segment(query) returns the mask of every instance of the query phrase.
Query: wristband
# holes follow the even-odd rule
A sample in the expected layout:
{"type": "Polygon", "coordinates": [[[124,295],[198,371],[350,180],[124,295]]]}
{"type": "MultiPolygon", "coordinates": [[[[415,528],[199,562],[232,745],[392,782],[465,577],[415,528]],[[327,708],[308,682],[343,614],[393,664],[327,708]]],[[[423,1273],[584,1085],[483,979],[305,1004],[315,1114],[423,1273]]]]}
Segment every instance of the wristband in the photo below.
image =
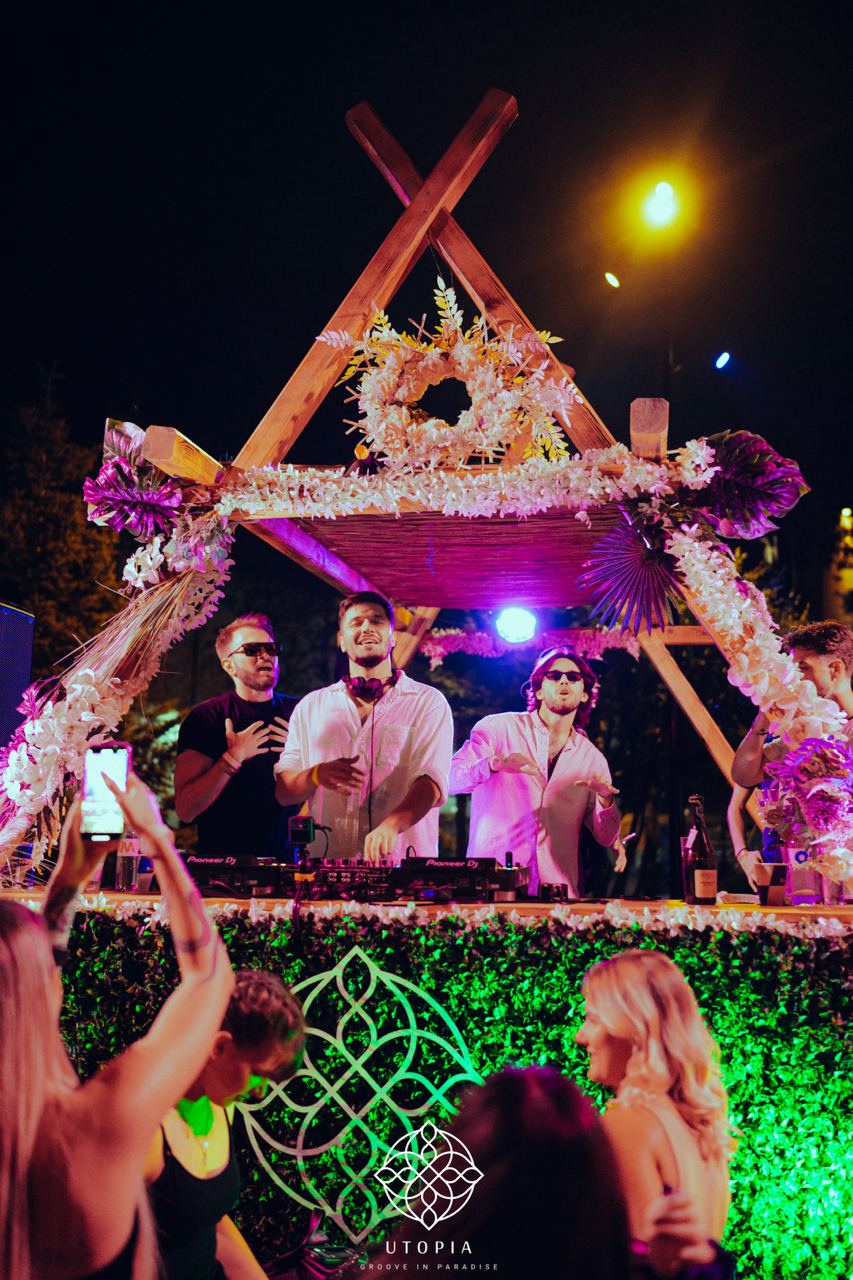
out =
{"type": "Polygon", "coordinates": [[[737,861],[740,862],[743,854],[748,854],[752,851],[745,847],[736,851],[735,856],[737,861]]]}
{"type": "Polygon", "coordinates": [[[229,775],[232,776],[237,773],[240,767],[240,762],[234,759],[227,750],[220,757],[219,762],[229,775]]]}
{"type": "Polygon", "coordinates": [[[312,769],[309,776],[310,783],[314,786],[315,790],[319,788],[320,784],[319,775],[320,764],[316,764],[312,769]]]}

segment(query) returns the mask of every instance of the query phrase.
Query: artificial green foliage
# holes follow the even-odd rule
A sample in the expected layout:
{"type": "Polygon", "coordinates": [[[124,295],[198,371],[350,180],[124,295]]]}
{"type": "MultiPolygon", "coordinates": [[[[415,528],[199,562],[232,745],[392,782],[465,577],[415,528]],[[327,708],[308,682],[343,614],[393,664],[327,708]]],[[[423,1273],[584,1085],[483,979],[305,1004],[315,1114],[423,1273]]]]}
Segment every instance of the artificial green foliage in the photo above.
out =
{"type": "MultiPolygon", "coordinates": [[[[849,1019],[848,941],[844,939],[797,939],[769,929],[740,934],[707,930],[648,931],[599,923],[578,930],[542,919],[520,927],[499,916],[473,930],[453,915],[428,924],[383,921],[375,916],[304,920],[296,937],[288,920],[251,923],[244,912],[222,917],[219,925],[235,967],[270,968],[292,984],[333,967],[357,944],[382,968],[419,985],[438,1001],[463,1034],[476,1069],[484,1075],[508,1063],[544,1062],[556,1065],[603,1103],[603,1094],[585,1080],[586,1055],[573,1041],[582,1016],[581,978],[594,961],[634,945],[661,948],[682,968],[720,1045],[733,1122],[741,1135],[732,1167],[733,1203],[724,1244],[739,1258],[739,1276],[775,1280],[834,1280],[849,1273],[853,1255],[849,1226],[853,1209],[849,1019]]],[[[178,976],[168,933],[139,919],[121,922],[102,913],[80,914],[73,939],[74,958],[65,972],[64,1030],[78,1069],[86,1076],[146,1030],[178,976]]],[[[308,1218],[256,1166],[254,1154],[240,1138],[245,1187],[237,1217],[261,1256],[279,1258],[307,1232],[308,1218]]]]}

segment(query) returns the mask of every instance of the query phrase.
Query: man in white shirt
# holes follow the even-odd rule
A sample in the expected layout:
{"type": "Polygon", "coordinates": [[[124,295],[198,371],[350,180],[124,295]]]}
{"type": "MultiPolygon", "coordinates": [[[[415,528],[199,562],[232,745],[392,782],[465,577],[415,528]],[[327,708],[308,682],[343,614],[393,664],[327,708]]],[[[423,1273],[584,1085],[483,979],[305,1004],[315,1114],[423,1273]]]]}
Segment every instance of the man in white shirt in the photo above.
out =
{"type": "MultiPolygon", "coordinates": [[[[511,850],[515,865],[530,867],[529,891],[534,894],[541,884],[565,884],[568,898],[576,898],[583,892],[578,848],[582,823],[587,826],[601,845],[612,846],[618,841],[620,818],[607,760],[583,732],[593,705],[596,678],[590,667],[567,647],[558,646],[541,653],[527,682],[527,710],[486,716],[474,726],[470,738],[453,757],[450,779],[450,794],[472,793],[468,857],[500,857],[511,850]]],[[[615,870],[625,869],[624,849],[620,851],[615,870]]]]}
{"type": "MultiPolygon", "coordinates": [[[[438,844],[438,810],[445,800],[454,737],[449,703],[438,690],[413,680],[393,667],[394,619],[392,604],[373,592],[361,592],[343,599],[339,611],[338,645],[348,660],[349,674],[337,683],[306,695],[291,716],[287,744],[276,766],[276,797],[281,805],[308,801],[310,814],[318,824],[328,827],[328,856],[332,858],[362,856],[373,862],[383,857],[398,863],[408,852],[417,856],[436,856],[438,844]]],[[[309,849],[314,856],[327,852],[322,832],[309,849]]]]}

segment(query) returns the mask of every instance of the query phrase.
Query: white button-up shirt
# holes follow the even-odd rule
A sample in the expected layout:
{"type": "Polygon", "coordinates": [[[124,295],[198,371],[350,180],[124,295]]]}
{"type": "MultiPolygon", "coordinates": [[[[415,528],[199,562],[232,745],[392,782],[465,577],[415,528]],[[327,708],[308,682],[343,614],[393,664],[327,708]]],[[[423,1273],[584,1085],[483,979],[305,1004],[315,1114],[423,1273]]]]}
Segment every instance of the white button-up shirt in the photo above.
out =
{"type": "MultiPolygon", "coordinates": [[[[305,695],[290,717],[288,738],[274,772],[299,771],[343,757],[355,757],[364,777],[360,790],[349,796],[321,787],[308,799],[309,812],[316,822],[329,827],[328,857],[336,858],[361,856],[366,835],[401,803],[416,778],[425,775],[435,782],[441,794],[437,805],[412,827],[398,836],[392,858],[398,863],[411,845],[416,856],[436,857],[438,846],[438,813],[448,794],[448,776],[453,744],[453,727],[449,703],[438,690],[411,679],[403,672],[394,686],[387,688],[362,724],[356,706],[343,681],[305,695]]],[[[321,831],[308,851],[315,857],[326,854],[325,836],[321,831]]]]}
{"type": "Polygon", "coordinates": [[[536,711],[503,713],[484,717],[474,726],[470,738],[453,757],[450,776],[450,794],[472,793],[468,857],[497,857],[502,861],[505,853],[511,850],[515,865],[530,867],[530,891],[535,893],[540,883],[566,884],[570,898],[580,895],[579,844],[581,824],[585,823],[600,844],[611,845],[619,833],[620,815],[615,803],[603,809],[592,791],[575,783],[596,776],[612,781],[606,758],[585,735],[576,730],[557,758],[552,774],[548,779],[549,730],[536,711]],[[491,771],[490,758],[518,751],[532,758],[539,766],[540,776],[519,772],[491,771]]]}

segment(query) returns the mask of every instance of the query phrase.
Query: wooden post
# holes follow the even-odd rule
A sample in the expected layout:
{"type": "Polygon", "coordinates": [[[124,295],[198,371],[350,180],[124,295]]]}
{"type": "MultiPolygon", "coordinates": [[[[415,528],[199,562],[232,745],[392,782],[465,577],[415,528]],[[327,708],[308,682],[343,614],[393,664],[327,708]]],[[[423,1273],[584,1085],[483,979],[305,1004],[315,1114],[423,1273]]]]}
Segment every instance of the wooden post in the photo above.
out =
{"type": "MultiPolygon", "coordinates": [[[[376,307],[385,307],[426,246],[429,227],[444,208],[452,210],[519,112],[514,97],[492,88],[437,165],[412,203],[408,206],[325,327],[358,336],[365,330],[376,307]]],[[[235,465],[244,468],[281,462],[345,367],[348,353],[316,340],[236,458],[235,465]]]]}
{"type": "MultiPolygon", "coordinates": [[[[731,766],[734,756],[734,751],[674,658],[659,633],[647,634],[641,630],[639,637],[641,647],[688,718],[729,784],[733,785],[731,775],[731,766]]],[[[763,829],[764,823],[754,794],[748,802],[748,810],[756,823],[763,829]]]]}
{"type": "MultiPolygon", "coordinates": [[[[295,522],[284,518],[270,518],[260,521],[247,521],[243,526],[316,576],[344,594],[367,590],[379,592],[374,584],[295,522]]],[[[178,430],[163,426],[150,426],[146,432],[142,451],[145,458],[168,475],[206,485],[212,485],[223,470],[221,463],[196,445],[178,430]]]]}
{"type": "Polygon", "coordinates": [[[661,463],[666,456],[668,431],[669,401],[659,398],[638,398],[632,401],[630,408],[630,437],[632,453],[640,457],[661,463]]]}
{"type": "MultiPolygon", "coordinates": [[[[480,311],[497,331],[504,332],[511,328],[520,333],[534,333],[538,331],[453,217],[448,212],[433,223],[429,231],[429,240],[442,255],[480,311]]],[[[368,103],[363,102],[347,113],[347,123],[353,135],[405,205],[416,198],[422,187],[422,179],[406,152],[386,128],[368,103]]],[[[561,416],[560,420],[577,449],[604,448],[615,443],[614,438],[583,395],[575,388],[579,397],[570,419],[561,416]]],[[[550,365],[552,376],[560,383],[565,376],[573,383],[574,370],[562,364],[551,348],[543,343],[541,360],[550,365]]],[[[508,451],[507,462],[516,462],[522,450],[521,446],[508,451]]]]}
{"type": "Polygon", "coordinates": [[[440,611],[439,608],[419,606],[412,611],[412,618],[406,631],[398,635],[394,651],[394,663],[399,668],[404,669],[416,652],[422,639],[429,631],[440,611]]]}

